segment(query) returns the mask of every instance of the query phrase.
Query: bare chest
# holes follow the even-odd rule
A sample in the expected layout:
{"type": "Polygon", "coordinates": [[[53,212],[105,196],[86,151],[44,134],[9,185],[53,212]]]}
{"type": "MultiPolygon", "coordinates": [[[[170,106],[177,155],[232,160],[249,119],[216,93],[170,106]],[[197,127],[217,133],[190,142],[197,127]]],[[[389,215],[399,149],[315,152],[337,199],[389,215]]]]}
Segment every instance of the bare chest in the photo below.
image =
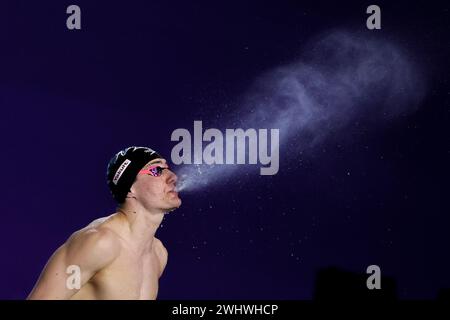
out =
{"type": "Polygon", "coordinates": [[[159,258],[154,252],[146,255],[138,255],[131,253],[124,252],[109,266],[98,273],[91,279],[92,288],[98,299],[144,299],[142,300],[156,299],[158,291],[158,282],[161,272],[161,264],[159,258]]]}

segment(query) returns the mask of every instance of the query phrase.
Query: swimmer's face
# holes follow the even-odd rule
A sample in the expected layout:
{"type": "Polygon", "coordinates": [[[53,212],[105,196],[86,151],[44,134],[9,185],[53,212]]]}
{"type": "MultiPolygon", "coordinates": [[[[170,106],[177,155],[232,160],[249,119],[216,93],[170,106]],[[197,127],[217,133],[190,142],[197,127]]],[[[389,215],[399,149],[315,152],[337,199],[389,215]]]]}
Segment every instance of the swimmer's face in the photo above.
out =
{"type": "Polygon", "coordinates": [[[171,211],[177,208],[181,205],[181,200],[178,196],[178,194],[175,190],[177,177],[169,168],[165,159],[161,158],[157,158],[146,164],[142,169],[140,174],[138,174],[134,183],[131,188],[131,192],[142,205],[148,210],[157,209],[167,212],[171,211]],[[156,166],[164,168],[159,176],[154,176],[148,173],[142,173],[142,171],[156,166]]]}

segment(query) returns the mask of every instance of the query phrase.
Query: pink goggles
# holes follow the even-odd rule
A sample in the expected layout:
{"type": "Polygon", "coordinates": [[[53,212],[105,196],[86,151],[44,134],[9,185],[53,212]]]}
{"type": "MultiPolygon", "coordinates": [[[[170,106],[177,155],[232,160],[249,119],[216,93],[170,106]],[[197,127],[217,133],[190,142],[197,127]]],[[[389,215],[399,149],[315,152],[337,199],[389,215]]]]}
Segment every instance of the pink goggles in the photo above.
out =
{"type": "Polygon", "coordinates": [[[167,169],[157,165],[152,165],[154,166],[151,166],[146,169],[144,169],[140,170],[138,174],[147,174],[152,176],[157,177],[161,176],[164,169],[167,169]]]}

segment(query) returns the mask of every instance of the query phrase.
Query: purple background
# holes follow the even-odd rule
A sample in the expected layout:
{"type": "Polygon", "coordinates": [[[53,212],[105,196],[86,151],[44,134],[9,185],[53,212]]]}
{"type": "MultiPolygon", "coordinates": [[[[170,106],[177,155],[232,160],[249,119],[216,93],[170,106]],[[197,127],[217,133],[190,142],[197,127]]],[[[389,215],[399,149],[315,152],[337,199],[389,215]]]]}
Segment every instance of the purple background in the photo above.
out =
{"type": "MultiPolygon", "coordinates": [[[[206,122],[225,105],[233,107],[236,100],[261,73],[276,66],[295,60],[305,41],[324,30],[338,26],[369,33],[365,26],[367,2],[331,2],[311,1],[211,3],[207,2],[166,4],[162,1],[109,2],[75,1],[82,8],[82,31],[68,31],[65,26],[67,1],[30,3],[26,1],[3,1],[0,7],[0,102],[2,113],[1,137],[3,153],[1,159],[2,198],[0,299],[22,299],[27,296],[49,256],[73,232],[98,217],[111,214],[116,208],[105,183],[106,163],[114,153],[128,145],[149,145],[170,159],[172,130],[182,127],[191,130],[195,119],[206,122]]],[[[159,299],[230,299],[234,298],[307,299],[312,298],[318,270],[332,265],[362,275],[369,264],[379,264],[383,275],[394,278],[399,298],[436,298],[439,289],[450,287],[448,192],[450,144],[449,120],[450,92],[448,74],[450,5],[398,1],[391,3],[378,2],[382,9],[382,30],[376,31],[378,36],[394,37],[399,44],[415,55],[429,76],[427,94],[417,111],[376,130],[353,130],[323,142],[319,150],[304,159],[304,165],[294,170],[283,167],[283,149],[279,175],[261,178],[253,169],[254,176],[238,187],[232,183],[182,195],[183,207],[167,216],[157,234],[169,251],[169,262],[160,283],[159,299]]]]}

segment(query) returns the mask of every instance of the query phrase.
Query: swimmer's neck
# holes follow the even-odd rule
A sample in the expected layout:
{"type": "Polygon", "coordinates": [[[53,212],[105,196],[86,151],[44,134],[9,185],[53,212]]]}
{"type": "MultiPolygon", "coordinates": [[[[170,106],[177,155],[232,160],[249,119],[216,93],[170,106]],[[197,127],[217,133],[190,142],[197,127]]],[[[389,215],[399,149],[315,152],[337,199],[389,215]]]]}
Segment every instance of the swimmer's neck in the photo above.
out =
{"type": "Polygon", "coordinates": [[[150,252],[154,243],[155,234],[161,223],[164,217],[164,212],[150,212],[143,208],[138,208],[134,206],[122,206],[117,209],[117,216],[122,220],[125,227],[126,238],[135,249],[143,253],[150,252]]]}

